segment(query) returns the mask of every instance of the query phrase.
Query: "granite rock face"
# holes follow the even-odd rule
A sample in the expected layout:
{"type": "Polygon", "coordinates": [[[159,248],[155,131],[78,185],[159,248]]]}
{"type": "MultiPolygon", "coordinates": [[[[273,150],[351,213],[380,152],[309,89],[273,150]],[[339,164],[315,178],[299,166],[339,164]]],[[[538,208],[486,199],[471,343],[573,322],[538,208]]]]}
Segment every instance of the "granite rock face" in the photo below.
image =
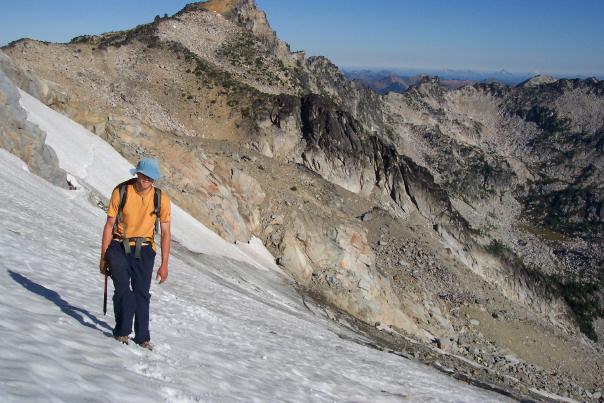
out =
{"type": "Polygon", "coordinates": [[[33,75],[29,72],[25,71],[14,64],[13,62],[4,52],[0,51],[0,68],[4,73],[15,85],[41,101],[47,105],[51,106],[65,103],[69,100],[67,94],[55,83],[51,81],[38,78],[33,75]]]}
{"type": "MultiPolygon", "coordinates": [[[[434,79],[413,87],[403,94],[388,94],[384,103],[387,124],[391,127],[390,137],[398,150],[426,168],[446,191],[457,211],[469,222],[472,236],[503,264],[533,277],[520,282],[526,286],[509,286],[508,290],[549,289],[545,295],[561,295],[571,308],[582,329],[593,337],[593,328],[585,322],[595,320],[602,313],[601,296],[604,275],[602,271],[603,253],[596,245],[602,241],[604,230],[601,214],[604,197],[602,171],[604,154],[601,147],[604,116],[604,82],[595,79],[571,80],[536,77],[515,87],[492,84],[478,84],[450,91],[434,79]]],[[[542,312],[549,309],[546,297],[542,302],[542,312]]]]}
{"type": "Polygon", "coordinates": [[[161,161],[164,175],[159,185],[167,190],[173,199],[182,207],[226,240],[247,242],[252,235],[258,235],[259,231],[258,205],[262,203],[265,196],[263,190],[255,179],[233,166],[210,159],[200,150],[192,149],[182,141],[177,141],[168,134],[135,120],[110,116],[103,125],[96,124],[94,128],[98,134],[129,160],[134,163],[143,156],[153,155],[161,161]]]}
{"type": "Polygon", "coordinates": [[[389,280],[375,268],[375,255],[367,240],[366,230],[353,220],[345,221],[334,227],[329,221],[317,217],[303,211],[295,211],[286,219],[289,223],[278,246],[280,254],[279,263],[288,269],[297,281],[317,297],[368,323],[379,323],[385,326],[393,326],[414,335],[424,341],[429,342],[433,337],[426,329],[429,314],[423,305],[409,295],[399,298],[395,293],[389,280]]]}
{"type": "Polygon", "coordinates": [[[30,75],[17,68],[5,54],[0,51],[0,146],[22,159],[33,173],[60,187],[68,188],[65,172],[58,167],[58,160],[53,150],[44,144],[45,134],[35,125],[27,121],[27,115],[24,109],[19,104],[20,95],[13,79],[22,83],[36,88],[36,80],[30,75]]]}

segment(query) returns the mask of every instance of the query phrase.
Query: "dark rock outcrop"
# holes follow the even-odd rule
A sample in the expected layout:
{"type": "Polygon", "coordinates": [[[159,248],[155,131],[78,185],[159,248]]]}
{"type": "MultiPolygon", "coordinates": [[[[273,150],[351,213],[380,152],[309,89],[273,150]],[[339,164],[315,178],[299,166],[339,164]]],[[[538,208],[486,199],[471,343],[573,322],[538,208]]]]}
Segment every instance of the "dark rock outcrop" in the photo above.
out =
{"type": "Polygon", "coordinates": [[[425,168],[420,167],[411,160],[398,154],[395,148],[384,138],[375,133],[370,133],[348,112],[339,108],[331,101],[321,96],[312,94],[302,99],[301,116],[303,137],[306,141],[306,148],[302,156],[305,165],[332,181],[354,192],[368,194],[375,190],[386,192],[401,209],[407,213],[416,208],[430,220],[453,212],[445,192],[435,184],[432,177],[425,168]]]}
{"type": "Polygon", "coordinates": [[[347,80],[336,66],[326,58],[320,57],[310,57],[304,61],[304,68],[300,72],[302,82],[307,93],[317,94],[332,100],[340,109],[348,111],[369,132],[383,132],[384,126],[380,97],[361,82],[347,80]]]}

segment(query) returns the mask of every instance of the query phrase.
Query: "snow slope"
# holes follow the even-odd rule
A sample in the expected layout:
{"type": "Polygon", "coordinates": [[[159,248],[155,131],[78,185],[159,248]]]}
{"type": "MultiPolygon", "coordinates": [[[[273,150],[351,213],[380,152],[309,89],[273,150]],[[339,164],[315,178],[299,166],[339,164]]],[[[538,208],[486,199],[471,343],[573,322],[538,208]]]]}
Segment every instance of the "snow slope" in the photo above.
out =
{"type": "MultiPolygon", "coordinates": [[[[272,261],[258,244],[236,247],[223,241],[183,212],[174,217],[173,231],[187,248],[176,244],[171,260],[169,281],[161,286],[152,284],[151,332],[156,348],[153,352],[115,342],[110,336],[113,314],[101,315],[103,277],[97,272],[100,237],[105,212],[90,204],[86,190],[69,191],[55,187],[28,172],[22,161],[0,149],[0,340],[0,400],[12,402],[35,401],[145,402],[154,401],[402,401],[496,401],[504,398],[459,382],[421,364],[356,343],[358,336],[305,307],[287,278],[274,269],[272,261]],[[187,236],[194,237],[195,242],[187,243],[187,236]],[[254,256],[254,264],[244,262],[254,256]]],[[[114,183],[111,174],[121,178],[126,165],[118,166],[114,150],[82,128],[24,95],[22,100],[32,119],[48,132],[48,141],[55,150],[64,169],[107,195],[114,183]]]]}

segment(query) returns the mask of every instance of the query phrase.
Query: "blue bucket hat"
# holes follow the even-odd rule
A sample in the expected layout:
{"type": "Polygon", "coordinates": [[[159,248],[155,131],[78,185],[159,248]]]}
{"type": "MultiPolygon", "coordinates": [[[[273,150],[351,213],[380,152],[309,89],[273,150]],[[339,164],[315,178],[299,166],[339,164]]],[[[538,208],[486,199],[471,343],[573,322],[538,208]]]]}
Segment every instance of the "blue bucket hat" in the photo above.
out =
{"type": "Polygon", "coordinates": [[[158,160],[150,158],[146,158],[140,160],[137,165],[136,168],[130,169],[130,174],[134,175],[139,172],[154,180],[158,180],[161,176],[158,166],[158,160]]]}

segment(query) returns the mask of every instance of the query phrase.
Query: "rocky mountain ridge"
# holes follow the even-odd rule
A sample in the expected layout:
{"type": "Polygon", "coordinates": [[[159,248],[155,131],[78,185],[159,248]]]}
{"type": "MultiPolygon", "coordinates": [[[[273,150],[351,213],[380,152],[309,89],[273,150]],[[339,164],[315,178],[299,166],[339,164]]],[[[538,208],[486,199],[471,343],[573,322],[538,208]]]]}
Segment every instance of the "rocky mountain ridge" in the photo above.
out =
{"type": "MultiPolygon", "coordinates": [[[[423,81],[430,80],[430,74],[403,75],[388,71],[354,70],[350,71],[344,70],[343,73],[345,77],[351,80],[358,80],[380,94],[385,95],[390,92],[399,93],[403,93],[412,86],[420,83],[423,81]]],[[[466,85],[472,85],[480,81],[476,79],[464,79],[446,78],[435,76],[440,78],[441,84],[450,89],[456,89],[466,85]]]]}
{"type": "Polygon", "coordinates": [[[592,368],[598,347],[582,339],[579,329],[593,337],[601,333],[602,251],[597,248],[602,236],[602,148],[602,82],[591,80],[534,80],[516,88],[484,83],[451,91],[436,80],[425,80],[404,93],[381,97],[359,83],[348,81],[329,60],[294,53],[274,35],[263,12],[250,0],[191,3],[176,15],[128,31],[76,38],[69,44],[52,44],[28,40],[18,41],[3,49],[23,71],[52,83],[56,95],[44,101],[102,136],[133,163],[141,154],[159,157],[168,176],[164,186],[180,205],[228,240],[247,241],[251,235],[259,236],[307,293],[387,332],[402,332],[494,368],[511,376],[518,366],[505,364],[503,348],[545,370],[543,386],[528,378],[529,385],[572,396],[585,396],[600,381],[592,368]],[[588,364],[582,370],[565,363],[556,375],[546,374],[560,363],[539,360],[517,345],[487,334],[500,322],[530,330],[533,323],[564,346],[586,343],[578,356],[588,364]]]}

